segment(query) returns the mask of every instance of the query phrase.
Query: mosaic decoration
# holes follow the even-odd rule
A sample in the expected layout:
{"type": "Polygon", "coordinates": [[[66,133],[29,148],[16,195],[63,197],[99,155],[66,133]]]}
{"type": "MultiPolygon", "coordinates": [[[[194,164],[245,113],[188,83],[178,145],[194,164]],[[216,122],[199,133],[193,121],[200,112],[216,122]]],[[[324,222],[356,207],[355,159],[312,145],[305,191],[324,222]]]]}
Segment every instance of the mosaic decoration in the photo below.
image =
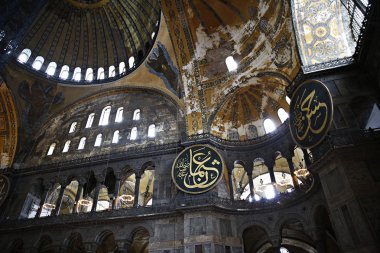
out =
{"type": "MultiPolygon", "coordinates": [[[[282,90],[289,85],[300,69],[292,23],[290,2],[284,0],[254,1],[241,1],[237,0],[225,1],[220,0],[210,1],[185,1],[163,0],[161,4],[176,55],[180,74],[182,79],[186,121],[186,131],[189,136],[208,133],[213,133],[224,139],[230,135],[232,139],[244,140],[254,138],[256,131],[248,131],[251,125],[258,127],[264,119],[263,114],[258,113],[259,117],[249,115],[244,112],[247,108],[240,107],[240,103],[229,103],[230,96],[238,89],[267,83],[271,84],[271,90],[260,92],[266,94],[263,99],[252,101],[259,110],[265,110],[266,103],[277,108],[279,100],[284,98],[275,94],[269,94],[273,91],[282,90]],[[224,117],[225,121],[216,124],[226,126],[223,130],[214,128],[213,117],[218,114],[218,119],[222,119],[223,104],[232,104],[239,114],[232,117],[224,117]],[[233,57],[238,67],[235,71],[229,71],[225,61],[228,56],[233,57]],[[234,133],[229,133],[230,126],[237,129],[234,133]],[[256,118],[254,125],[249,118],[256,118]]],[[[243,98],[245,94],[238,94],[243,98]]]]}
{"type": "Polygon", "coordinates": [[[2,205],[8,195],[10,187],[10,183],[8,178],[4,175],[0,174],[0,206],[2,205]]]}
{"type": "Polygon", "coordinates": [[[184,192],[192,194],[198,194],[206,192],[212,189],[219,183],[223,176],[225,167],[223,159],[219,153],[211,147],[203,145],[196,145],[186,149],[179,154],[173,164],[172,171],[172,178],[177,187],[184,192]]]}
{"type": "Polygon", "coordinates": [[[297,38],[300,55],[303,66],[307,66],[352,56],[355,49],[355,45],[349,25],[349,16],[346,9],[342,5],[340,0],[293,0],[293,20],[297,38]]]}
{"type": "Polygon", "coordinates": [[[18,140],[18,126],[16,109],[12,95],[6,84],[0,78],[0,169],[10,168],[13,162],[17,146],[18,140]]]}
{"type": "Polygon", "coordinates": [[[300,85],[295,91],[292,98],[290,106],[290,119],[289,121],[291,133],[294,140],[301,148],[311,148],[319,144],[325,137],[330,127],[333,117],[333,104],[331,96],[327,87],[321,82],[313,80],[309,80],[300,85]]]}
{"type": "Polygon", "coordinates": [[[145,61],[145,65],[152,74],[154,74],[162,79],[168,89],[175,93],[176,95],[180,95],[180,77],[178,69],[175,66],[166,48],[162,43],[158,42],[157,47],[153,49],[146,62],[145,61]]]}

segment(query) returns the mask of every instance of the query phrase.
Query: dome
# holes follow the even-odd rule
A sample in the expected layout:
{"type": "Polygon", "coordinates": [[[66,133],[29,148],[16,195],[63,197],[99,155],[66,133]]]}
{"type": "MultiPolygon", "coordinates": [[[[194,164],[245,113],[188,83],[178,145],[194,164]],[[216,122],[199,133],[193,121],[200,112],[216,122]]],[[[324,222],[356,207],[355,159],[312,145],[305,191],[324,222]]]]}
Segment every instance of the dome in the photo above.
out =
{"type": "Polygon", "coordinates": [[[103,82],[108,79],[115,79],[126,75],[138,67],[143,61],[152,47],[158,31],[161,13],[159,1],[151,0],[147,1],[139,0],[134,1],[120,0],[70,0],[64,1],[54,0],[48,2],[26,34],[18,47],[18,61],[26,67],[38,72],[47,77],[72,84],[81,83],[90,83],[103,82]]]}

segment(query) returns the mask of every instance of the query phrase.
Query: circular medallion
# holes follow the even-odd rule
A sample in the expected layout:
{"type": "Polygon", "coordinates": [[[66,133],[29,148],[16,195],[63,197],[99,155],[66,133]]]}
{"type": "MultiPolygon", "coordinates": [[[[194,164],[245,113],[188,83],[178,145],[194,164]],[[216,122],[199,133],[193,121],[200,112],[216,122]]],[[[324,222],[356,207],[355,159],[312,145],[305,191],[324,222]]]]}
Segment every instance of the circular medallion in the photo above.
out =
{"type": "Polygon", "coordinates": [[[10,183],[8,178],[5,175],[1,174],[0,175],[0,206],[1,206],[7,197],[9,192],[10,187],[10,183]]]}
{"type": "Polygon", "coordinates": [[[329,90],[322,82],[315,80],[308,80],[300,85],[293,94],[290,105],[290,110],[289,121],[291,134],[295,142],[302,148],[311,148],[319,144],[325,137],[330,127],[333,117],[333,102],[329,90]]]}
{"type": "Polygon", "coordinates": [[[172,178],[177,187],[184,192],[192,194],[198,194],[206,192],[212,189],[219,183],[223,176],[225,165],[222,156],[214,149],[205,145],[195,145],[185,149],[178,155],[173,164],[172,169],[172,178]]]}

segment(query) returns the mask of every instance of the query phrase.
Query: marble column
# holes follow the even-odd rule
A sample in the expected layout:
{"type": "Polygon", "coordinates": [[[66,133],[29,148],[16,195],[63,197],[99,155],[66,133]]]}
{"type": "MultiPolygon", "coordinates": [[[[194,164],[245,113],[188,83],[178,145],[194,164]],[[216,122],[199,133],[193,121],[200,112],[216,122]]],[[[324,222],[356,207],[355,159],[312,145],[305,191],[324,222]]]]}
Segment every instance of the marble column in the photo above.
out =
{"type": "Polygon", "coordinates": [[[114,194],[114,198],[112,202],[112,210],[115,210],[117,208],[117,204],[119,193],[120,188],[121,180],[120,178],[117,178],[115,184],[114,194]]]}
{"type": "Polygon", "coordinates": [[[135,188],[135,192],[134,207],[137,207],[139,202],[139,198],[140,190],[139,192],[140,185],[141,175],[137,175],[136,173],[136,181],[135,188]]]}
{"type": "Polygon", "coordinates": [[[291,176],[292,178],[293,184],[295,189],[298,190],[300,189],[298,181],[298,179],[294,173],[294,165],[291,157],[287,156],[288,157],[287,160],[290,171],[291,176]]]}
{"type": "Polygon", "coordinates": [[[58,198],[56,202],[56,204],[53,215],[58,216],[60,212],[61,207],[64,193],[65,190],[67,185],[63,185],[62,183],[60,190],[58,198]]]}
{"type": "Polygon", "coordinates": [[[49,191],[51,187],[52,186],[48,186],[44,187],[44,189],[41,200],[39,207],[36,214],[35,218],[39,218],[42,212],[43,206],[44,205],[46,200],[48,196],[49,191]]]}
{"type": "Polygon", "coordinates": [[[72,213],[76,213],[74,214],[78,213],[78,203],[83,192],[83,183],[79,183],[75,199],[75,203],[74,204],[72,213]]]}
{"type": "Polygon", "coordinates": [[[95,189],[94,195],[93,202],[91,210],[91,212],[96,212],[97,205],[100,191],[101,187],[102,186],[100,182],[97,182],[95,189]]]}

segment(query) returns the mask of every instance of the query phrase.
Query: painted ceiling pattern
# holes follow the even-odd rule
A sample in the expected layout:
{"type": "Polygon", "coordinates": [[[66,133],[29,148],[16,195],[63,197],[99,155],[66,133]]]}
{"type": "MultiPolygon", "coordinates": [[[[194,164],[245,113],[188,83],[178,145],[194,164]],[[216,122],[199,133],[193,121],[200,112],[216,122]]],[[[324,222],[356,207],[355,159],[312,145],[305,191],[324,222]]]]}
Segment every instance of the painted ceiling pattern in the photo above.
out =
{"type": "Polygon", "coordinates": [[[352,31],[349,27],[349,15],[340,0],[294,0],[294,25],[298,39],[298,45],[303,67],[304,66],[312,65],[346,57],[352,56],[355,50],[355,43],[353,39],[352,31]]]}
{"type": "Polygon", "coordinates": [[[262,126],[263,116],[278,108],[278,100],[285,100],[285,87],[294,79],[300,68],[292,25],[291,10],[289,1],[240,1],[236,0],[228,1],[221,0],[203,1],[199,0],[187,1],[163,0],[162,9],[167,22],[182,78],[184,98],[186,109],[186,123],[188,136],[210,132],[222,138],[226,138],[225,126],[243,127],[251,122],[255,122],[257,126],[262,126]],[[261,89],[260,94],[265,94],[265,98],[260,98],[256,95],[247,95],[246,99],[242,92],[234,91],[251,85],[254,93],[261,89]],[[224,60],[229,56],[233,56],[238,65],[237,72],[229,72],[224,60]],[[248,111],[251,106],[253,111],[249,115],[243,112],[248,111]]]}

